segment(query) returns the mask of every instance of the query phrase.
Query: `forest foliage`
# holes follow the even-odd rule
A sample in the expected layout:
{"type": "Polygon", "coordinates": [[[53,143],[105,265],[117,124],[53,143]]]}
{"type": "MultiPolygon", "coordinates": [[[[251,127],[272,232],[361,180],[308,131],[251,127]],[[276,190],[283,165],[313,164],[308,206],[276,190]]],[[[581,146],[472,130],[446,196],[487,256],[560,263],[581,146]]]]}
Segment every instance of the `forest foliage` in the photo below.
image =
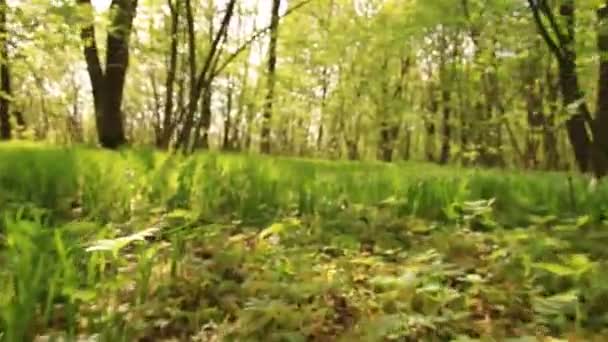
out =
{"type": "Polygon", "coordinates": [[[17,137],[66,143],[88,143],[113,148],[129,143],[189,152],[207,148],[344,159],[415,160],[472,165],[521,167],[551,170],[578,169],[601,176],[605,173],[607,144],[601,133],[607,129],[606,76],[604,24],[606,5],[602,0],[577,1],[567,0],[455,0],[306,0],[138,1],[66,0],[49,2],[37,0],[10,6],[0,3],[0,26],[3,66],[1,125],[4,138],[17,137]]]}
{"type": "Polygon", "coordinates": [[[61,0],[0,1],[0,141],[0,228],[0,341],[577,341],[605,341],[608,334],[607,286],[608,186],[602,178],[608,171],[608,3],[604,0],[61,0]]]}

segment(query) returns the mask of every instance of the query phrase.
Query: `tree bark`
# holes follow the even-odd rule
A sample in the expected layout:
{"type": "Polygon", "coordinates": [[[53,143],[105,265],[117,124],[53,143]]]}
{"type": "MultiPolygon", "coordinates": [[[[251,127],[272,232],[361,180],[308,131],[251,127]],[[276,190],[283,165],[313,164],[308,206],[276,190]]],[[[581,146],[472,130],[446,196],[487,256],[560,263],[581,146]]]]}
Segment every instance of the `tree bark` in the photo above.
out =
{"type": "Polygon", "coordinates": [[[231,140],[231,136],[232,122],[231,114],[233,105],[233,91],[234,85],[230,79],[226,95],[226,104],[224,118],[224,130],[222,146],[222,150],[230,150],[233,148],[233,144],[231,140]]]}
{"type": "MultiPolygon", "coordinates": [[[[395,86],[392,93],[392,98],[387,98],[388,92],[388,86],[385,82],[383,86],[383,97],[379,106],[383,112],[380,127],[380,140],[379,157],[382,161],[389,162],[393,161],[393,156],[401,125],[397,117],[395,108],[399,106],[403,99],[406,79],[408,73],[411,65],[411,60],[408,56],[400,59],[400,72],[395,86]]],[[[388,60],[386,60],[383,66],[383,72],[386,73],[388,65],[388,60]]]]}
{"type": "Polygon", "coordinates": [[[201,99],[201,111],[199,119],[196,125],[196,128],[194,134],[194,143],[193,145],[194,149],[209,149],[209,131],[211,123],[211,111],[212,91],[211,84],[204,89],[201,99]]]}
{"type": "Polygon", "coordinates": [[[165,101],[163,121],[161,137],[159,141],[159,148],[164,149],[168,149],[175,125],[173,119],[174,107],[173,103],[174,97],[174,88],[177,69],[178,49],[178,45],[179,39],[178,34],[180,10],[180,0],[175,1],[175,4],[172,0],[168,0],[168,4],[170,11],[171,22],[170,35],[170,53],[165,86],[165,101]]]}
{"type": "Polygon", "coordinates": [[[11,139],[12,133],[12,129],[10,119],[10,108],[11,84],[8,49],[8,39],[9,35],[7,27],[7,13],[8,9],[6,0],[0,0],[0,140],[7,140],[11,139]]]}
{"type": "Polygon", "coordinates": [[[271,134],[270,127],[273,109],[274,95],[276,79],[277,45],[278,36],[280,0],[273,0],[271,16],[270,35],[267,70],[267,92],[265,100],[265,104],[263,114],[261,134],[261,142],[260,149],[262,153],[269,154],[271,150],[271,134]]]}
{"type": "Polygon", "coordinates": [[[450,155],[451,139],[451,125],[450,121],[451,111],[451,94],[450,90],[446,89],[446,85],[442,85],[443,89],[441,93],[442,101],[442,140],[441,151],[439,161],[440,164],[444,165],[448,163],[450,155]]]}
{"type": "Polygon", "coordinates": [[[241,129],[243,128],[243,124],[248,125],[248,119],[245,114],[247,108],[248,102],[251,100],[247,98],[248,94],[249,86],[249,71],[250,67],[249,58],[244,62],[244,68],[241,76],[239,89],[239,94],[237,99],[238,103],[238,106],[234,124],[234,128],[231,139],[233,143],[233,148],[236,150],[241,150],[245,147],[243,143],[243,139],[241,129]]]}
{"type": "Polygon", "coordinates": [[[435,85],[431,82],[428,87],[428,113],[425,117],[424,124],[426,132],[425,143],[425,151],[426,160],[430,162],[435,162],[436,136],[435,116],[438,111],[438,102],[435,95],[435,85]]]}
{"type": "MultiPolygon", "coordinates": [[[[226,37],[229,25],[233,16],[236,0],[230,0],[226,6],[226,9],[219,29],[215,35],[211,32],[209,37],[213,37],[210,47],[203,64],[202,70],[196,76],[196,49],[194,44],[195,40],[194,23],[190,0],[187,0],[187,17],[189,48],[190,62],[190,79],[191,83],[190,90],[189,102],[182,129],[176,146],[184,151],[190,151],[198,144],[190,144],[191,140],[192,131],[195,127],[195,117],[198,107],[198,103],[203,93],[211,92],[211,84],[216,74],[218,61],[222,51],[221,46],[221,41],[226,37]]],[[[201,117],[210,113],[203,112],[196,128],[201,127],[208,129],[212,118],[201,117]]],[[[201,136],[206,140],[206,134],[204,131],[201,136]]]]}
{"type": "Polygon", "coordinates": [[[557,149],[558,143],[555,124],[555,117],[558,110],[559,84],[557,83],[551,63],[547,63],[545,74],[545,82],[547,91],[548,113],[544,121],[543,134],[543,141],[545,157],[545,169],[550,170],[557,170],[559,167],[559,154],[557,149]]]}
{"type": "Polygon", "coordinates": [[[573,0],[565,0],[560,7],[560,13],[565,23],[565,33],[557,25],[554,15],[548,5],[543,1],[528,0],[539,33],[555,57],[558,61],[560,89],[562,94],[563,106],[568,109],[571,115],[566,122],[567,131],[570,143],[573,149],[578,168],[583,172],[591,171],[591,162],[592,138],[587,131],[587,122],[591,122],[591,116],[578,80],[575,46],[575,5],[573,0]],[[543,16],[548,20],[549,28],[543,23],[543,16]]]}
{"type": "Polygon", "coordinates": [[[439,164],[444,165],[448,163],[450,157],[451,139],[451,125],[450,118],[452,109],[451,108],[451,85],[453,76],[447,70],[448,63],[455,63],[455,60],[458,55],[458,48],[452,46],[453,52],[448,55],[449,44],[448,44],[445,30],[442,30],[439,44],[440,50],[439,77],[441,92],[442,121],[441,142],[441,146],[439,160],[439,164]]]}
{"type": "Polygon", "coordinates": [[[598,23],[597,44],[599,55],[600,55],[597,103],[597,110],[596,117],[593,123],[594,138],[593,161],[596,176],[601,177],[605,176],[608,172],[608,0],[602,7],[597,10],[598,23]]]}
{"type": "MultiPolygon", "coordinates": [[[[94,24],[91,17],[81,31],[81,35],[84,45],[84,55],[92,87],[97,128],[100,144],[106,148],[115,149],[126,143],[122,109],[122,103],[129,58],[129,39],[137,9],[137,0],[112,0],[111,9],[113,14],[107,38],[106,59],[106,66],[104,71],[99,57],[96,41],[94,24]]],[[[93,11],[91,0],[78,0],[79,4],[85,5],[91,16],[93,11]]]]}
{"type": "MultiPolygon", "coordinates": [[[[189,89],[189,103],[181,131],[177,143],[177,148],[181,148],[188,151],[191,132],[194,125],[194,116],[197,110],[197,107],[200,96],[200,92],[198,89],[198,81],[196,73],[197,64],[196,45],[196,39],[194,27],[194,18],[191,0],[185,0],[186,10],[187,37],[188,45],[189,89]]],[[[214,32],[209,32],[211,38],[214,32]]],[[[211,50],[215,52],[215,48],[211,50]]]]}
{"type": "Polygon", "coordinates": [[[323,66],[321,74],[321,81],[322,91],[321,96],[320,115],[318,125],[318,130],[316,140],[316,149],[318,152],[322,150],[323,145],[324,133],[324,120],[327,100],[329,88],[329,69],[323,66]]]}

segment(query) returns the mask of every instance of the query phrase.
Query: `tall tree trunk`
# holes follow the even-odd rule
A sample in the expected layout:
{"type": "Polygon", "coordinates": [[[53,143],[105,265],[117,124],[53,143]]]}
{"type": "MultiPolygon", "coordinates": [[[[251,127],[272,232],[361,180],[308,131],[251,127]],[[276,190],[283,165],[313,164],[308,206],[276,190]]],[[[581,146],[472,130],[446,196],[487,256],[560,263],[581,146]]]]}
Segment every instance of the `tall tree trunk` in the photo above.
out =
{"type": "Polygon", "coordinates": [[[106,148],[117,148],[126,143],[122,109],[122,102],[125,82],[129,59],[129,39],[137,9],[137,0],[112,0],[111,9],[113,14],[107,37],[106,58],[106,66],[104,71],[98,54],[93,19],[93,8],[90,0],[78,0],[78,3],[86,6],[90,16],[89,21],[82,29],[81,35],[84,45],[84,55],[92,87],[97,128],[100,144],[106,148]]]}
{"type": "Polygon", "coordinates": [[[409,160],[411,159],[412,139],[412,131],[410,127],[406,126],[403,131],[404,131],[404,140],[405,142],[403,148],[403,159],[405,160],[409,160]]]}
{"type": "Polygon", "coordinates": [[[261,142],[260,149],[262,153],[269,154],[271,149],[271,136],[270,128],[273,109],[274,95],[276,79],[277,46],[279,22],[279,11],[281,0],[273,0],[271,16],[270,35],[267,71],[267,94],[266,94],[261,133],[261,142]]]}
{"type": "Polygon", "coordinates": [[[450,121],[451,111],[451,99],[452,73],[448,72],[448,63],[452,63],[453,66],[458,55],[458,49],[454,45],[452,48],[452,53],[448,56],[448,51],[450,47],[447,40],[447,32],[443,29],[439,38],[439,46],[440,50],[439,55],[440,59],[439,72],[439,78],[441,93],[441,119],[442,123],[441,132],[441,148],[438,162],[443,165],[448,163],[450,155],[451,139],[451,125],[450,121]]]}
{"type": "Polygon", "coordinates": [[[439,160],[439,164],[447,164],[449,160],[450,155],[451,139],[451,125],[450,121],[451,111],[451,92],[446,87],[446,85],[442,85],[443,89],[441,94],[442,100],[442,139],[441,150],[439,160]]]}
{"type": "MultiPolygon", "coordinates": [[[[380,115],[379,143],[377,153],[377,158],[388,163],[392,161],[392,135],[391,110],[390,112],[391,104],[389,103],[388,90],[388,80],[384,79],[381,83],[381,95],[376,104],[379,117],[380,115]]],[[[380,72],[382,74],[387,74],[389,58],[385,56],[380,72]]]]}
{"type": "MultiPolygon", "coordinates": [[[[458,97],[458,119],[459,145],[460,143],[458,157],[462,165],[467,165],[469,161],[466,154],[469,152],[470,127],[469,118],[467,114],[470,113],[470,96],[468,96],[469,90],[466,76],[467,74],[465,71],[464,77],[458,79],[458,90],[456,93],[458,97]]],[[[465,64],[464,68],[469,68],[465,64]]]]}
{"type": "Polygon", "coordinates": [[[167,1],[170,11],[171,22],[170,35],[170,48],[165,87],[165,103],[161,137],[159,141],[159,148],[168,149],[175,125],[173,119],[174,107],[173,103],[174,99],[174,87],[177,70],[178,50],[178,45],[179,39],[178,34],[179,24],[180,8],[179,4],[183,2],[179,0],[174,2],[170,0],[167,1]]]}
{"type": "MultiPolygon", "coordinates": [[[[188,45],[189,89],[189,101],[181,131],[178,138],[176,148],[181,148],[185,150],[189,148],[189,143],[191,131],[194,125],[194,116],[196,112],[199,98],[199,94],[197,91],[197,79],[196,70],[197,66],[196,45],[196,39],[194,27],[194,18],[191,0],[185,0],[186,12],[187,36],[188,45]]],[[[214,34],[210,31],[210,37],[214,34]]]]}
{"type": "Polygon", "coordinates": [[[232,145],[231,136],[232,122],[231,117],[233,98],[233,83],[230,79],[226,95],[226,104],[224,116],[224,130],[222,146],[222,150],[228,150],[232,149],[233,143],[232,145]]]}
{"type": "Polygon", "coordinates": [[[578,168],[583,172],[587,172],[591,170],[590,166],[592,145],[592,139],[587,130],[587,122],[591,122],[591,116],[578,79],[575,45],[575,0],[564,0],[560,6],[559,11],[565,25],[565,31],[557,26],[555,18],[551,8],[544,2],[538,2],[534,0],[528,0],[539,33],[557,60],[559,71],[559,80],[563,102],[563,106],[569,110],[571,114],[566,123],[567,131],[570,143],[573,149],[578,168]],[[543,16],[547,18],[549,28],[543,21],[543,16]]]}
{"type": "Polygon", "coordinates": [[[548,111],[545,121],[544,119],[543,136],[543,142],[545,158],[545,169],[552,170],[557,170],[559,166],[558,142],[556,134],[555,116],[558,111],[558,106],[559,86],[555,78],[554,72],[551,63],[547,63],[545,75],[545,81],[547,92],[548,111]]]}
{"type": "Polygon", "coordinates": [[[249,118],[245,117],[246,112],[249,100],[247,96],[249,84],[249,71],[250,67],[249,58],[245,61],[243,72],[241,76],[240,85],[240,91],[238,97],[238,106],[236,115],[234,123],[234,127],[231,139],[233,143],[233,149],[240,150],[244,148],[241,129],[243,128],[244,124],[246,125],[250,124],[248,123],[249,118]]]}
{"type": "Polygon", "coordinates": [[[563,98],[563,106],[572,112],[569,119],[566,122],[566,126],[570,143],[573,149],[578,167],[583,172],[587,172],[591,170],[590,166],[591,154],[591,138],[588,134],[586,124],[590,117],[590,112],[584,99],[576,71],[576,64],[571,60],[563,62],[560,66],[560,85],[563,98]]]}
{"type": "Polygon", "coordinates": [[[152,93],[152,98],[148,101],[149,105],[149,110],[152,112],[153,120],[152,126],[154,130],[155,147],[161,148],[163,144],[163,133],[164,129],[162,126],[161,109],[162,105],[156,79],[154,72],[151,72],[149,76],[152,93]]]}
{"type": "Polygon", "coordinates": [[[398,127],[393,124],[387,122],[383,122],[380,131],[380,141],[379,157],[381,161],[388,162],[392,162],[393,158],[393,144],[395,139],[398,135],[398,127]]]}
{"type": "Polygon", "coordinates": [[[358,144],[358,140],[353,138],[347,138],[345,142],[346,143],[347,153],[347,158],[352,161],[359,160],[360,157],[359,152],[358,144]]]}
{"type": "MultiPolygon", "coordinates": [[[[384,96],[381,99],[379,106],[384,113],[382,113],[382,119],[380,125],[380,139],[379,158],[384,161],[389,162],[393,161],[393,156],[397,139],[399,135],[401,124],[396,114],[396,108],[399,107],[403,99],[406,79],[411,64],[411,60],[408,56],[400,59],[400,70],[397,82],[392,92],[392,98],[387,98],[388,92],[388,84],[383,84],[383,92],[384,96]]],[[[383,72],[386,72],[388,65],[388,59],[383,66],[383,72]]]]}
{"type": "Polygon", "coordinates": [[[426,160],[430,162],[435,162],[436,137],[436,133],[435,118],[434,118],[438,111],[438,102],[435,95],[435,85],[431,82],[428,87],[428,115],[426,115],[424,121],[424,125],[426,130],[425,145],[425,152],[426,160]]]}
{"type": "Polygon", "coordinates": [[[542,93],[539,93],[536,84],[537,79],[533,78],[528,86],[524,88],[526,95],[527,121],[528,127],[526,139],[526,149],[525,166],[531,168],[537,168],[539,164],[538,153],[540,145],[540,137],[541,129],[544,125],[544,116],[542,98],[542,93]]]}
{"type": "Polygon", "coordinates": [[[597,10],[598,24],[597,45],[600,58],[599,69],[599,79],[597,101],[597,110],[596,117],[593,123],[594,140],[593,155],[593,163],[596,176],[601,177],[605,176],[608,172],[608,0],[604,5],[597,10]]]}
{"type": "Polygon", "coordinates": [[[505,111],[502,103],[503,101],[500,91],[500,81],[498,76],[499,68],[498,60],[496,54],[496,42],[495,40],[491,46],[490,61],[490,68],[487,69],[486,74],[487,90],[488,92],[487,107],[490,132],[490,141],[487,142],[492,149],[489,154],[491,166],[504,166],[505,161],[504,159],[502,147],[503,143],[501,117],[505,111]]]}
{"type": "Polygon", "coordinates": [[[248,151],[251,149],[252,143],[252,127],[253,119],[255,115],[255,106],[253,102],[249,101],[246,108],[246,124],[244,129],[243,148],[248,151]]]}
{"type": "Polygon", "coordinates": [[[544,104],[544,89],[543,82],[541,78],[542,60],[541,48],[538,44],[543,42],[537,41],[535,48],[530,53],[529,57],[522,61],[520,72],[523,81],[520,91],[522,96],[525,100],[527,125],[525,136],[525,153],[522,161],[524,166],[528,168],[536,168],[540,165],[539,153],[541,142],[541,135],[543,132],[545,123],[544,104]]]}
{"type": "Polygon", "coordinates": [[[189,101],[182,128],[176,146],[186,152],[191,151],[200,144],[190,144],[193,129],[196,128],[195,134],[199,134],[203,141],[207,139],[207,133],[211,120],[211,112],[203,110],[201,117],[196,126],[195,123],[195,117],[201,95],[206,94],[211,98],[211,84],[217,72],[217,67],[219,58],[222,52],[222,46],[221,42],[226,39],[229,26],[233,16],[236,3],[236,0],[229,0],[226,7],[219,29],[214,35],[210,31],[211,42],[210,47],[204,61],[202,69],[197,76],[195,75],[196,65],[195,53],[194,20],[190,4],[190,0],[186,0],[187,9],[190,8],[187,12],[187,17],[190,63],[190,79],[191,83],[189,101]],[[201,129],[206,132],[197,133],[201,129]],[[209,118],[204,116],[209,114],[209,118]]]}
{"type": "Polygon", "coordinates": [[[193,147],[196,149],[209,149],[209,131],[211,123],[211,106],[212,96],[211,85],[210,85],[204,89],[201,99],[201,111],[199,119],[197,123],[196,128],[194,134],[194,142],[193,147]]]}
{"type": "Polygon", "coordinates": [[[0,0],[0,140],[7,140],[11,139],[10,105],[11,89],[8,47],[8,39],[9,35],[7,27],[7,13],[8,9],[6,0],[0,0]]]}
{"type": "Polygon", "coordinates": [[[318,133],[316,139],[316,148],[318,152],[322,150],[324,130],[324,119],[327,99],[329,87],[329,77],[330,73],[328,67],[323,67],[321,75],[322,75],[321,81],[322,89],[321,97],[320,114],[318,125],[318,133]]]}

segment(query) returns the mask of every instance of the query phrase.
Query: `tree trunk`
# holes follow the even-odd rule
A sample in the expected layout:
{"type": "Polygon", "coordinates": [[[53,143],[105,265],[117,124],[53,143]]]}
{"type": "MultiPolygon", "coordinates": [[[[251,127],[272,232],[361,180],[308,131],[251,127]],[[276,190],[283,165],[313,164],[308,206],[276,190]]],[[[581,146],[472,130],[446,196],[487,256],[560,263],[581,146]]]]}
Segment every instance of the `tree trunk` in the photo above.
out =
{"type": "Polygon", "coordinates": [[[242,72],[240,83],[240,91],[238,97],[238,107],[236,115],[234,124],[234,128],[231,139],[233,142],[233,148],[236,150],[240,150],[244,148],[241,129],[243,128],[244,124],[249,126],[249,118],[245,117],[246,110],[248,105],[249,99],[247,98],[248,94],[249,82],[249,70],[250,68],[249,57],[245,62],[243,73],[242,72]]]}
{"type": "Polygon", "coordinates": [[[532,83],[525,88],[526,96],[527,117],[528,131],[527,129],[526,143],[525,166],[529,168],[536,168],[539,166],[538,153],[540,145],[540,138],[541,128],[544,127],[544,117],[542,99],[542,94],[539,94],[535,88],[536,79],[532,79],[532,83]]]}
{"type": "Polygon", "coordinates": [[[403,154],[403,159],[406,160],[410,160],[411,158],[412,135],[412,130],[408,127],[407,126],[404,130],[404,136],[405,144],[403,154]]]}
{"type": "Polygon", "coordinates": [[[548,63],[545,75],[545,81],[547,88],[548,114],[544,121],[543,134],[543,140],[545,159],[545,169],[550,170],[557,170],[559,166],[558,142],[556,134],[555,117],[558,110],[558,106],[559,86],[555,79],[554,73],[551,66],[551,63],[548,63]]]}
{"type": "Polygon", "coordinates": [[[329,88],[329,80],[330,72],[327,67],[323,67],[321,74],[321,84],[322,88],[320,110],[320,114],[318,124],[318,130],[315,144],[317,152],[321,151],[323,146],[324,132],[324,122],[326,106],[329,88]]]}
{"type": "Polygon", "coordinates": [[[11,139],[12,132],[10,118],[10,106],[11,88],[9,62],[8,49],[8,43],[7,16],[8,7],[7,6],[6,0],[0,0],[0,140],[7,140],[11,139]]]}
{"type": "Polygon", "coordinates": [[[581,91],[576,70],[576,64],[571,60],[562,62],[559,68],[560,82],[560,86],[563,98],[563,105],[570,113],[570,117],[566,122],[567,129],[569,140],[574,151],[575,157],[579,168],[582,172],[586,172],[590,171],[590,164],[591,140],[586,128],[586,122],[590,117],[590,113],[581,91]]]}
{"type": "Polygon", "coordinates": [[[222,150],[231,150],[233,145],[231,140],[231,136],[232,122],[231,117],[233,97],[233,86],[232,81],[229,81],[226,97],[226,105],[224,117],[224,130],[222,146],[222,150]]]}
{"type": "Polygon", "coordinates": [[[431,83],[428,89],[428,107],[429,113],[425,118],[424,123],[426,131],[425,144],[425,152],[426,160],[430,162],[434,162],[435,160],[436,129],[434,116],[437,114],[438,108],[438,103],[435,97],[435,85],[431,83]]]}
{"type": "Polygon", "coordinates": [[[486,143],[493,148],[492,149],[489,154],[490,166],[504,166],[505,162],[502,149],[503,144],[501,118],[505,111],[502,102],[503,100],[501,96],[500,85],[498,74],[498,70],[499,66],[495,48],[496,42],[494,41],[491,50],[491,66],[486,72],[487,93],[488,97],[486,102],[487,108],[487,117],[489,121],[490,140],[486,143]]]}
{"type": "Polygon", "coordinates": [[[200,117],[196,126],[195,133],[193,148],[196,149],[209,149],[209,131],[211,123],[211,112],[212,90],[211,85],[204,89],[201,101],[201,110],[200,117]]]}
{"type": "Polygon", "coordinates": [[[347,156],[349,160],[354,161],[360,159],[358,145],[358,141],[354,139],[346,139],[347,156]]]}
{"type": "Polygon", "coordinates": [[[443,165],[448,163],[450,155],[451,139],[451,125],[450,121],[451,111],[451,92],[447,89],[445,89],[446,85],[443,85],[444,89],[442,91],[442,131],[442,142],[439,163],[443,165]]]}
{"type": "Polygon", "coordinates": [[[170,47],[169,66],[168,64],[165,88],[165,103],[161,137],[159,141],[159,148],[166,149],[168,148],[173,134],[173,130],[175,126],[173,120],[174,104],[173,106],[174,94],[174,88],[177,69],[178,49],[178,33],[179,25],[180,5],[181,1],[177,0],[173,4],[172,0],[168,0],[168,4],[170,11],[171,22],[170,37],[171,42],[170,47]]]}
{"type": "MultiPolygon", "coordinates": [[[[458,119],[459,123],[458,127],[460,148],[459,149],[458,158],[462,165],[468,165],[469,161],[467,157],[470,148],[469,144],[471,131],[470,127],[469,116],[471,106],[470,103],[470,96],[468,96],[468,83],[463,84],[463,80],[458,80],[458,89],[457,93],[458,97],[458,119]]],[[[505,124],[509,124],[506,121],[505,124]]]]}
{"type": "Polygon", "coordinates": [[[454,65],[455,61],[459,54],[457,46],[452,46],[452,52],[448,54],[450,47],[446,30],[442,29],[440,33],[438,45],[439,45],[439,78],[441,93],[440,92],[441,102],[441,145],[438,163],[443,165],[447,164],[450,158],[451,136],[451,127],[450,118],[452,109],[451,108],[451,90],[453,78],[453,73],[448,72],[448,64],[454,65]]]}
{"type": "Polygon", "coordinates": [[[560,7],[560,14],[565,24],[565,32],[554,24],[555,20],[549,20],[555,39],[545,25],[542,19],[542,15],[552,19],[551,9],[533,0],[527,0],[534,16],[534,20],[540,34],[557,60],[559,68],[559,81],[564,106],[571,114],[566,123],[567,131],[570,143],[573,149],[578,168],[583,172],[590,171],[592,140],[587,131],[586,123],[591,121],[591,116],[578,80],[575,46],[575,5],[573,0],[565,0],[560,7]]]}
{"type": "Polygon", "coordinates": [[[386,121],[381,123],[380,136],[380,142],[379,157],[381,161],[387,162],[391,162],[393,158],[393,146],[394,142],[398,135],[398,131],[399,127],[386,121]]]}
{"type": "Polygon", "coordinates": [[[599,78],[597,102],[597,110],[596,117],[593,123],[593,136],[594,140],[593,155],[593,164],[596,176],[601,177],[605,176],[608,171],[608,1],[603,6],[597,10],[598,22],[597,46],[600,58],[599,71],[599,78]]]}
{"type": "Polygon", "coordinates": [[[278,36],[280,0],[273,0],[271,16],[270,35],[269,50],[267,70],[267,94],[266,94],[261,133],[261,142],[260,149],[262,153],[269,154],[271,149],[271,136],[270,128],[273,109],[274,95],[276,79],[277,45],[278,36]]]}
{"type": "MultiPolygon", "coordinates": [[[[114,13],[107,38],[106,59],[105,73],[102,67],[96,42],[94,25],[92,20],[82,29],[81,34],[84,45],[84,54],[90,79],[91,80],[98,135],[100,143],[103,147],[114,149],[126,143],[122,109],[122,102],[125,82],[129,59],[129,39],[137,8],[137,0],[112,0],[111,9],[114,13]]],[[[91,0],[79,0],[79,4],[86,5],[91,17],[93,11],[91,0]]]]}
{"type": "Polygon", "coordinates": [[[211,114],[210,110],[203,109],[199,122],[195,126],[195,117],[198,107],[198,102],[203,94],[205,94],[211,97],[211,84],[216,75],[218,60],[222,52],[222,45],[219,43],[226,37],[236,4],[236,0],[229,0],[218,31],[214,34],[210,31],[210,38],[212,37],[209,49],[203,64],[202,70],[195,76],[196,64],[196,52],[195,43],[194,20],[190,0],[186,0],[189,49],[190,69],[190,91],[189,102],[185,116],[183,125],[177,143],[176,147],[181,149],[185,152],[191,152],[195,147],[208,146],[207,139],[207,133],[211,120],[211,114]],[[195,134],[202,139],[200,144],[195,141],[191,146],[192,130],[196,128],[195,134]],[[202,128],[205,132],[199,132],[202,128]]]}
{"type": "MultiPolygon", "coordinates": [[[[196,40],[194,26],[194,18],[191,0],[185,0],[186,12],[187,35],[188,47],[188,63],[189,71],[188,75],[189,83],[189,101],[184,120],[177,142],[176,148],[186,150],[189,148],[190,137],[194,124],[194,116],[196,112],[199,98],[199,94],[197,88],[197,80],[196,69],[197,65],[196,46],[196,40]]],[[[210,32],[210,38],[214,32],[210,32]]]]}
{"type": "Polygon", "coordinates": [[[150,84],[152,92],[152,98],[148,102],[150,111],[152,111],[153,119],[154,120],[152,124],[154,130],[155,146],[158,148],[162,148],[163,142],[163,131],[161,113],[161,108],[162,106],[155,75],[152,71],[149,76],[150,80],[150,84]]]}
{"type": "MultiPolygon", "coordinates": [[[[401,124],[398,119],[395,108],[401,105],[404,93],[406,78],[411,64],[411,60],[408,56],[400,59],[400,72],[395,86],[392,92],[392,98],[387,98],[388,92],[388,84],[384,83],[382,92],[383,96],[380,100],[379,107],[383,111],[380,126],[380,134],[379,159],[386,162],[392,162],[397,139],[399,135],[401,124]]],[[[388,58],[384,63],[382,72],[386,74],[388,66],[388,58]]]]}

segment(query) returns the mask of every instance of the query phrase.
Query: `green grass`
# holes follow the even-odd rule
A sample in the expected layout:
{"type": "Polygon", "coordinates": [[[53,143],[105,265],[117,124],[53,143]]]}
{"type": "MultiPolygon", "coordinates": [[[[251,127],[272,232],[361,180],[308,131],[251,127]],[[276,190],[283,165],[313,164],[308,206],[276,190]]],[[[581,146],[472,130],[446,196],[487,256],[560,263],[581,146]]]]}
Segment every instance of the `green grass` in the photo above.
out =
{"type": "Polygon", "coordinates": [[[608,287],[603,270],[606,264],[608,186],[604,184],[589,192],[586,178],[553,173],[466,169],[419,163],[392,164],[340,162],[208,153],[188,157],[162,154],[147,150],[108,151],[0,144],[0,341],[24,341],[39,336],[63,336],[69,339],[96,334],[102,341],[132,341],[151,337],[182,340],[285,341],[495,340],[531,336],[577,337],[589,340],[606,336],[608,287]]]}

